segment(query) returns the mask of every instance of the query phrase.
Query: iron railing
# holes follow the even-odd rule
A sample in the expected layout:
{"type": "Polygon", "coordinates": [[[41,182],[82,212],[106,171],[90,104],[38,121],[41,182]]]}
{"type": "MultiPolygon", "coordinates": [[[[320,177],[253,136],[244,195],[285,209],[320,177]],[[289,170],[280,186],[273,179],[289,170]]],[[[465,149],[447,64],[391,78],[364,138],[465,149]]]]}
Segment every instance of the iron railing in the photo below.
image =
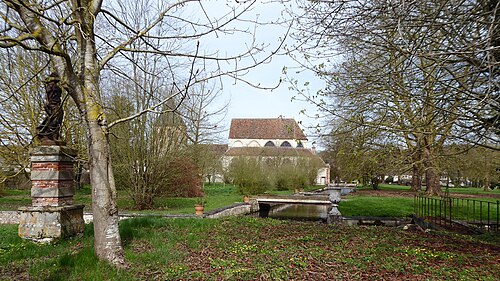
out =
{"type": "Polygon", "coordinates": [[[483,232],[500,232],[499,224],[500,210],[500,201],[487,201],[459,198],[455,198],[447,196],[441,197],[427,197],[420,195],[416,195],[414,204],[415,212],[417,217],[425,221],[433,223],[438,226],[453,227],[461,226],[472,227],[483,232]]]}

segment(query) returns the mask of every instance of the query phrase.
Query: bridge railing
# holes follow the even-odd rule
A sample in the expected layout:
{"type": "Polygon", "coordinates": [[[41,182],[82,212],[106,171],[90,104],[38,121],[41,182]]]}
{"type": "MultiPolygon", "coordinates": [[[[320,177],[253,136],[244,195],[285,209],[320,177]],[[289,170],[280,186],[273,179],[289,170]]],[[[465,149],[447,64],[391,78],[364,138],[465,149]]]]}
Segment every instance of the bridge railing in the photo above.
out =
{"type": "Polygon", "coordinates": [[[417,217],[441,226],[452,226],[455,224],[462,224],[476,227],[483,231],[492,232],[500,232],[499,224],[500,220],[500,200],[488,201],[460,198],[456,198],[448,196],[438,197],[426,197],[418,194],[414,199],[414,210],[417,217]]]}

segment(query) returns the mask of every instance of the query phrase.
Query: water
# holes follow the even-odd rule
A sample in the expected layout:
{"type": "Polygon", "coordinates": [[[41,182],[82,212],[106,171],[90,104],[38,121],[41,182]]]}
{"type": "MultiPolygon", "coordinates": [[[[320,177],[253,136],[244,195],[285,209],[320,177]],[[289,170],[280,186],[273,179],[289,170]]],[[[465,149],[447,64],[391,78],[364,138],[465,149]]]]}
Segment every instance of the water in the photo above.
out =
{"type": "Polygon", "coordinates": [[[284,219],[305,220],[309,220],[318,221],[316,220],[326,221],[327,217],[328,210],[329,206],[311,205],[295,205],[286,205],[276,206],[272,208],[269,214],[269,218],[284,219]]]}
{"type": "MultiPolygon", "coordinates": [[[[273,218],[282,219],[308,220],[312,220],[317,221],[317,220],[326,221],[329,209],[330,206],[322,205],[300,205],[295,204],[289,205],[274,206],[269,213],[269,217],[273,218]]],[[[341,192],[338,188],[337,190],[326,190],[322,192],[318,192],[318,194],[324,195],[336,192],[339,196],[341,192]]],[[[345,193],[346,195],[350,190],[345,193]]]]}

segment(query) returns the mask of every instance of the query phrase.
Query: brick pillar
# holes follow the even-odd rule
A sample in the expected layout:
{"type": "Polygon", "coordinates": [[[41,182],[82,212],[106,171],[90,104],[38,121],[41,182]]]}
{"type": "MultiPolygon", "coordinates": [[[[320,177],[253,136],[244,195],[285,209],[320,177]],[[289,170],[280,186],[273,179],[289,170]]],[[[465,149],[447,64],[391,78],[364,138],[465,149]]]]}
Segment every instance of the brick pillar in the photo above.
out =
{"type": "Polygon", "coordinates": [[[51,206],[56,206],[73,205],[74,185],[73,164],[76,151],[63,146],[39,146],[31,150],[31,178],[32,186],[31,190],[32,206],[36,207],[51,206]]]}
{"type": "Polygon", "coordinates": [[[31,178],[32,186],[31,190],[32,206],[20,208],[21,214],[19,228],[19,236],[23,238],[40,242],[51,242],[60,238],[81,234],[84,228],[83,213],[83,205],[77,205],[73,204],[74,187],[73,174],[73,164],[76,151],[64,146],[51,145],[49,146],[39,146],[32,149],[30,153],[31,157],[31,178]]]}

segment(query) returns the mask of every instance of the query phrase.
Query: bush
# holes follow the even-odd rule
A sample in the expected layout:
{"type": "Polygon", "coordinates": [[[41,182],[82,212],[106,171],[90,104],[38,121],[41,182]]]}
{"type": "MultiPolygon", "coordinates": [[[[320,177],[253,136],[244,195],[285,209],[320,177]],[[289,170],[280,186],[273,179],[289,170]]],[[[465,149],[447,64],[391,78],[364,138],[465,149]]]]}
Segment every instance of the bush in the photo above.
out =
{"type": "Polygon", "coordinates": [[[240,157],[232,160],[229,170],[229,176],[233,181],[233,183],[237,186],[240,193],[247,195],[253,195],[262,193],[268,190],[270,186],[267,174],[263,170],[263,166],[258,160],[253,158],[248,158],[240,157]]]}
{"type": "Polygon", "coordinates": [[[294,185],[295,179],[293,178],[294,176],[295,168],[291,165],[283,165],[282,167],[274,168],[273,170],[275,176],[274,181],[274,185],[275,189],[280,191],[285,190],[290,190],[294,189],[294,185]]]}
{"type": "Polygon", "coordinates": [[[299,159],[293,162],[286,158],[274,158],[276,159],[266,158],[265,164],[260,158],[239,157],[232,160],[229,170],[228,176],[239,189],[242,194],[258,194],[272,189],[281,191],[286,190],[302,189],[313,184],[320,164],[309,159],[299,159]]]}
{"type": "Polygon", "coordinates": [[[168,162],[165,168],[168,172],[164,180],[164,187],[159,190],[159,195],[167,195],[173,197],[198,197],[203,195],[201,190],[202,182],[198,166],[194,162],[193,160],[187,157],[177,157],[168,162]]]}
{"type": "Polygon", "coordinates": [[[162,157],[159,156],[154,159],[147,159],[150,161],[138,162],[125,162],[114,164],[116,182],[119,187],[127,191],[134,203],[134,208],[141,210],[154,208],[154,199],[160,195],[172,197],[197,197],[202,195],[202,182],[198,167],[191,158],[183,156],[171,157],[166,156],[162,157]]]}

